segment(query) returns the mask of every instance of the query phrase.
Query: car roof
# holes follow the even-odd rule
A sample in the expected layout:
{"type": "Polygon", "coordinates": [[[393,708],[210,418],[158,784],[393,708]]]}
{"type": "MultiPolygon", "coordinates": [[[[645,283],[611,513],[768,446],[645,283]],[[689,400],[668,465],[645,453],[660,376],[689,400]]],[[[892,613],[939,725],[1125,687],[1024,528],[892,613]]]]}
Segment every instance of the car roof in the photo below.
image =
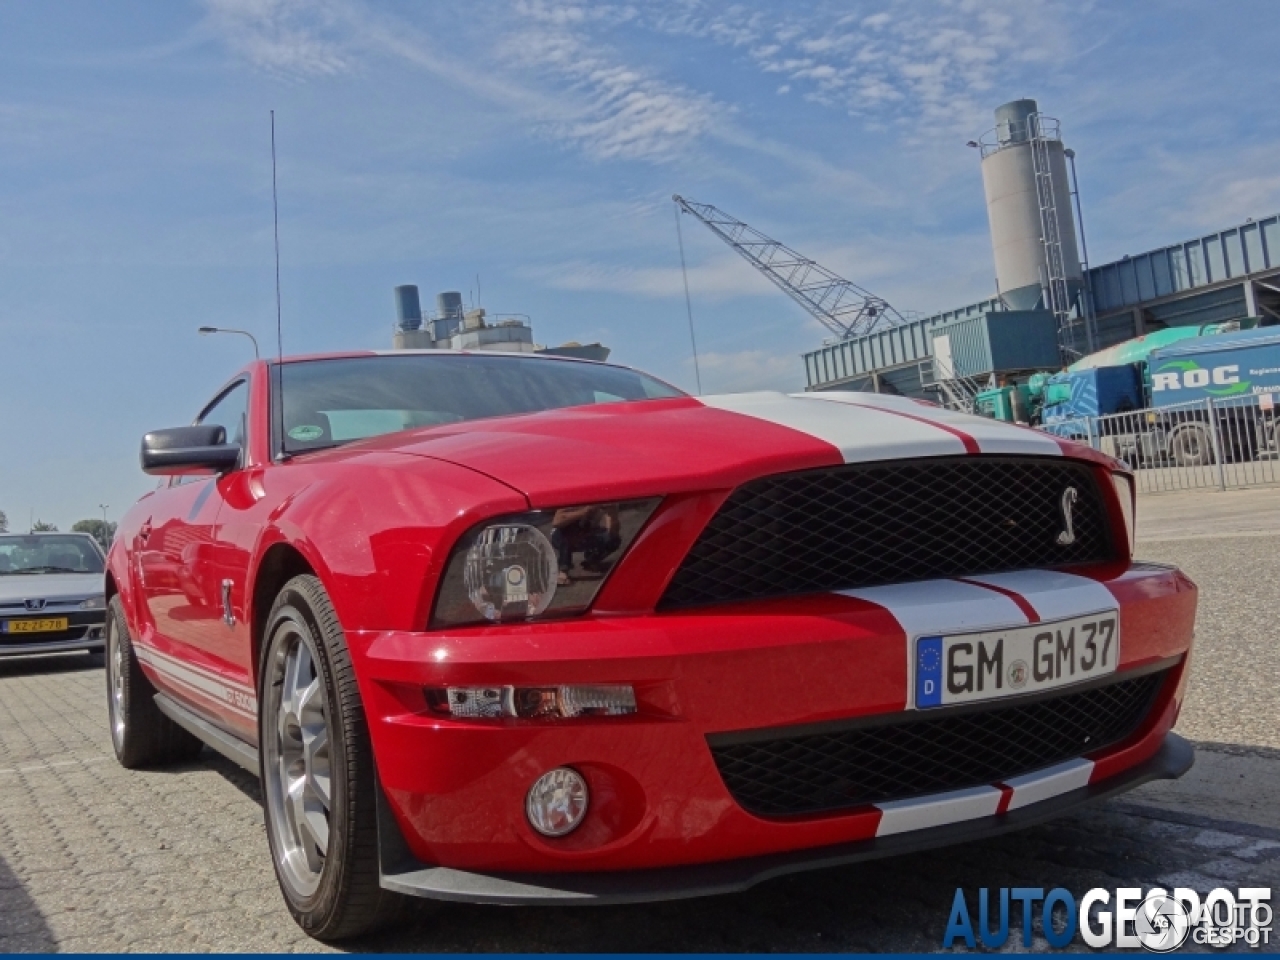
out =
{"type": "Polygon", "coordinates": [[[412,356],[416,355],[453,356],[478,356],[490,358],[570,362],[627,368],[622,365],[582,358],[548,354],[505,351],[438,349],[392,349],[386,350],[343,351],[287,355],[280,360],[274,357],[263,358],[263,362],[270,364],[281,362],[287,364],[320,360],[362,358],[380,356],[412,356]]]}

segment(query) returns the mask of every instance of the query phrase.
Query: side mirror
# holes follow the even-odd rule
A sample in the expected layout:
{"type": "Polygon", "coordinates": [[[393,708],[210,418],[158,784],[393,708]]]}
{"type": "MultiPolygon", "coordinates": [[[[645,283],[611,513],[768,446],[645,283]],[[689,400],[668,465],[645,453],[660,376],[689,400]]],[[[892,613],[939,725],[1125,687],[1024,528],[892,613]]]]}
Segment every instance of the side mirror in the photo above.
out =
{"type": "Polygon", "coordinates": [[[180,475],[222,473],[238,466],[241,453],[240,444],[227,444],[225,427],[218,425],[195,425],[154,431],[145,435],[142,441],[140,458],[143,471],[151,475],[180,475]]]}

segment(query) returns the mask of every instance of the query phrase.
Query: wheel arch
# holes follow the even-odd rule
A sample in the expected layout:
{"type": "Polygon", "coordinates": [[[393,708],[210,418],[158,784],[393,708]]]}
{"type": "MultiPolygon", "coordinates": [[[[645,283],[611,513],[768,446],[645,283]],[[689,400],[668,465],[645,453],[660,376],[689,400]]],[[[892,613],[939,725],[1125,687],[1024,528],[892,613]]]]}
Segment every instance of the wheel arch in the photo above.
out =
{"type": "Polygon", "coordinates": [[[250,612],[251,661],[254,671],[255,688],[260,678],[261,669],[260,658],[269,615],[276,597],[285,584],[294,577],[306,574],[317,575],[317,569],[295,545],[287,541],[278,541],[267,548],[257,566],[252,584],[250,612]]]}

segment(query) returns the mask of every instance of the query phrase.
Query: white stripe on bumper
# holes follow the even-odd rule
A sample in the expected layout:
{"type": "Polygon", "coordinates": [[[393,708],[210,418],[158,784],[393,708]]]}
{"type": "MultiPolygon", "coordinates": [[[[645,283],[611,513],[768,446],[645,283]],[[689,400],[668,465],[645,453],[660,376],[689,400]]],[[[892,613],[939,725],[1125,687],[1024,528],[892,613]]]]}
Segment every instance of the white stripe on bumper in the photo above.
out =
{"type": "Polygon", "coordinates": [[[1013,794],[1007,809],[1011,810],[1030,805],[1088,785],[1095,765],[1093,761],[1082,758],[1077,758],[1040,771],[1004,781],[1005,786],[1012,788],[1013,794]]]}
{"type": "Polygon", "coordinates": [[[1012,599],[986,588],[953,580],[933,580],[858,589],[836,591],[841,595],[857,598],[881,606],[890,612],[909,638],[923,635],[950,634],[1029,623],[1028,618],[1012,599]]]}
{"type": "Polygon", "coordinates": [[[1058,571],[1042,570],[1026,570],[999,574],[970,576],[965,579],[976,582],[987,583],[1019,594],[1035,609],[1041,620],[1050,621],[1117,609],[1118,605],[1115,597],[1108,588],[1096,580],[1058,571]]]}
{"type": "Polygon", "coordinates": [[[917,830],[995,815],[1003,792],[992,786],[982,786],[906,800],[888,802],[875,805],[883,812],[876,833],[877,837],[917,830]]]}

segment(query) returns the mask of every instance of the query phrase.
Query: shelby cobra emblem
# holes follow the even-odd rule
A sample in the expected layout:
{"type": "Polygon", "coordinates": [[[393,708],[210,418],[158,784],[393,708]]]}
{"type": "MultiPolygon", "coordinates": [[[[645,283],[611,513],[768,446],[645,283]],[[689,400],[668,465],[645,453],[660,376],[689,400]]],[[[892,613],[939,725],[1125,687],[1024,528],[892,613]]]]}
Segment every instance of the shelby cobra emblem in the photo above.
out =
{"type": "Polygon", "coordinates": [[[1078,493],[1075,487],[1068,487],[1064,490],[1061,500],[1061,508],[1063,516],[1064,528],[1057,538],[1057,543],[1064,546],[1073,544],[1076,539],[1073,526],[1073,510],[1078,497],[1078,493]]]}

